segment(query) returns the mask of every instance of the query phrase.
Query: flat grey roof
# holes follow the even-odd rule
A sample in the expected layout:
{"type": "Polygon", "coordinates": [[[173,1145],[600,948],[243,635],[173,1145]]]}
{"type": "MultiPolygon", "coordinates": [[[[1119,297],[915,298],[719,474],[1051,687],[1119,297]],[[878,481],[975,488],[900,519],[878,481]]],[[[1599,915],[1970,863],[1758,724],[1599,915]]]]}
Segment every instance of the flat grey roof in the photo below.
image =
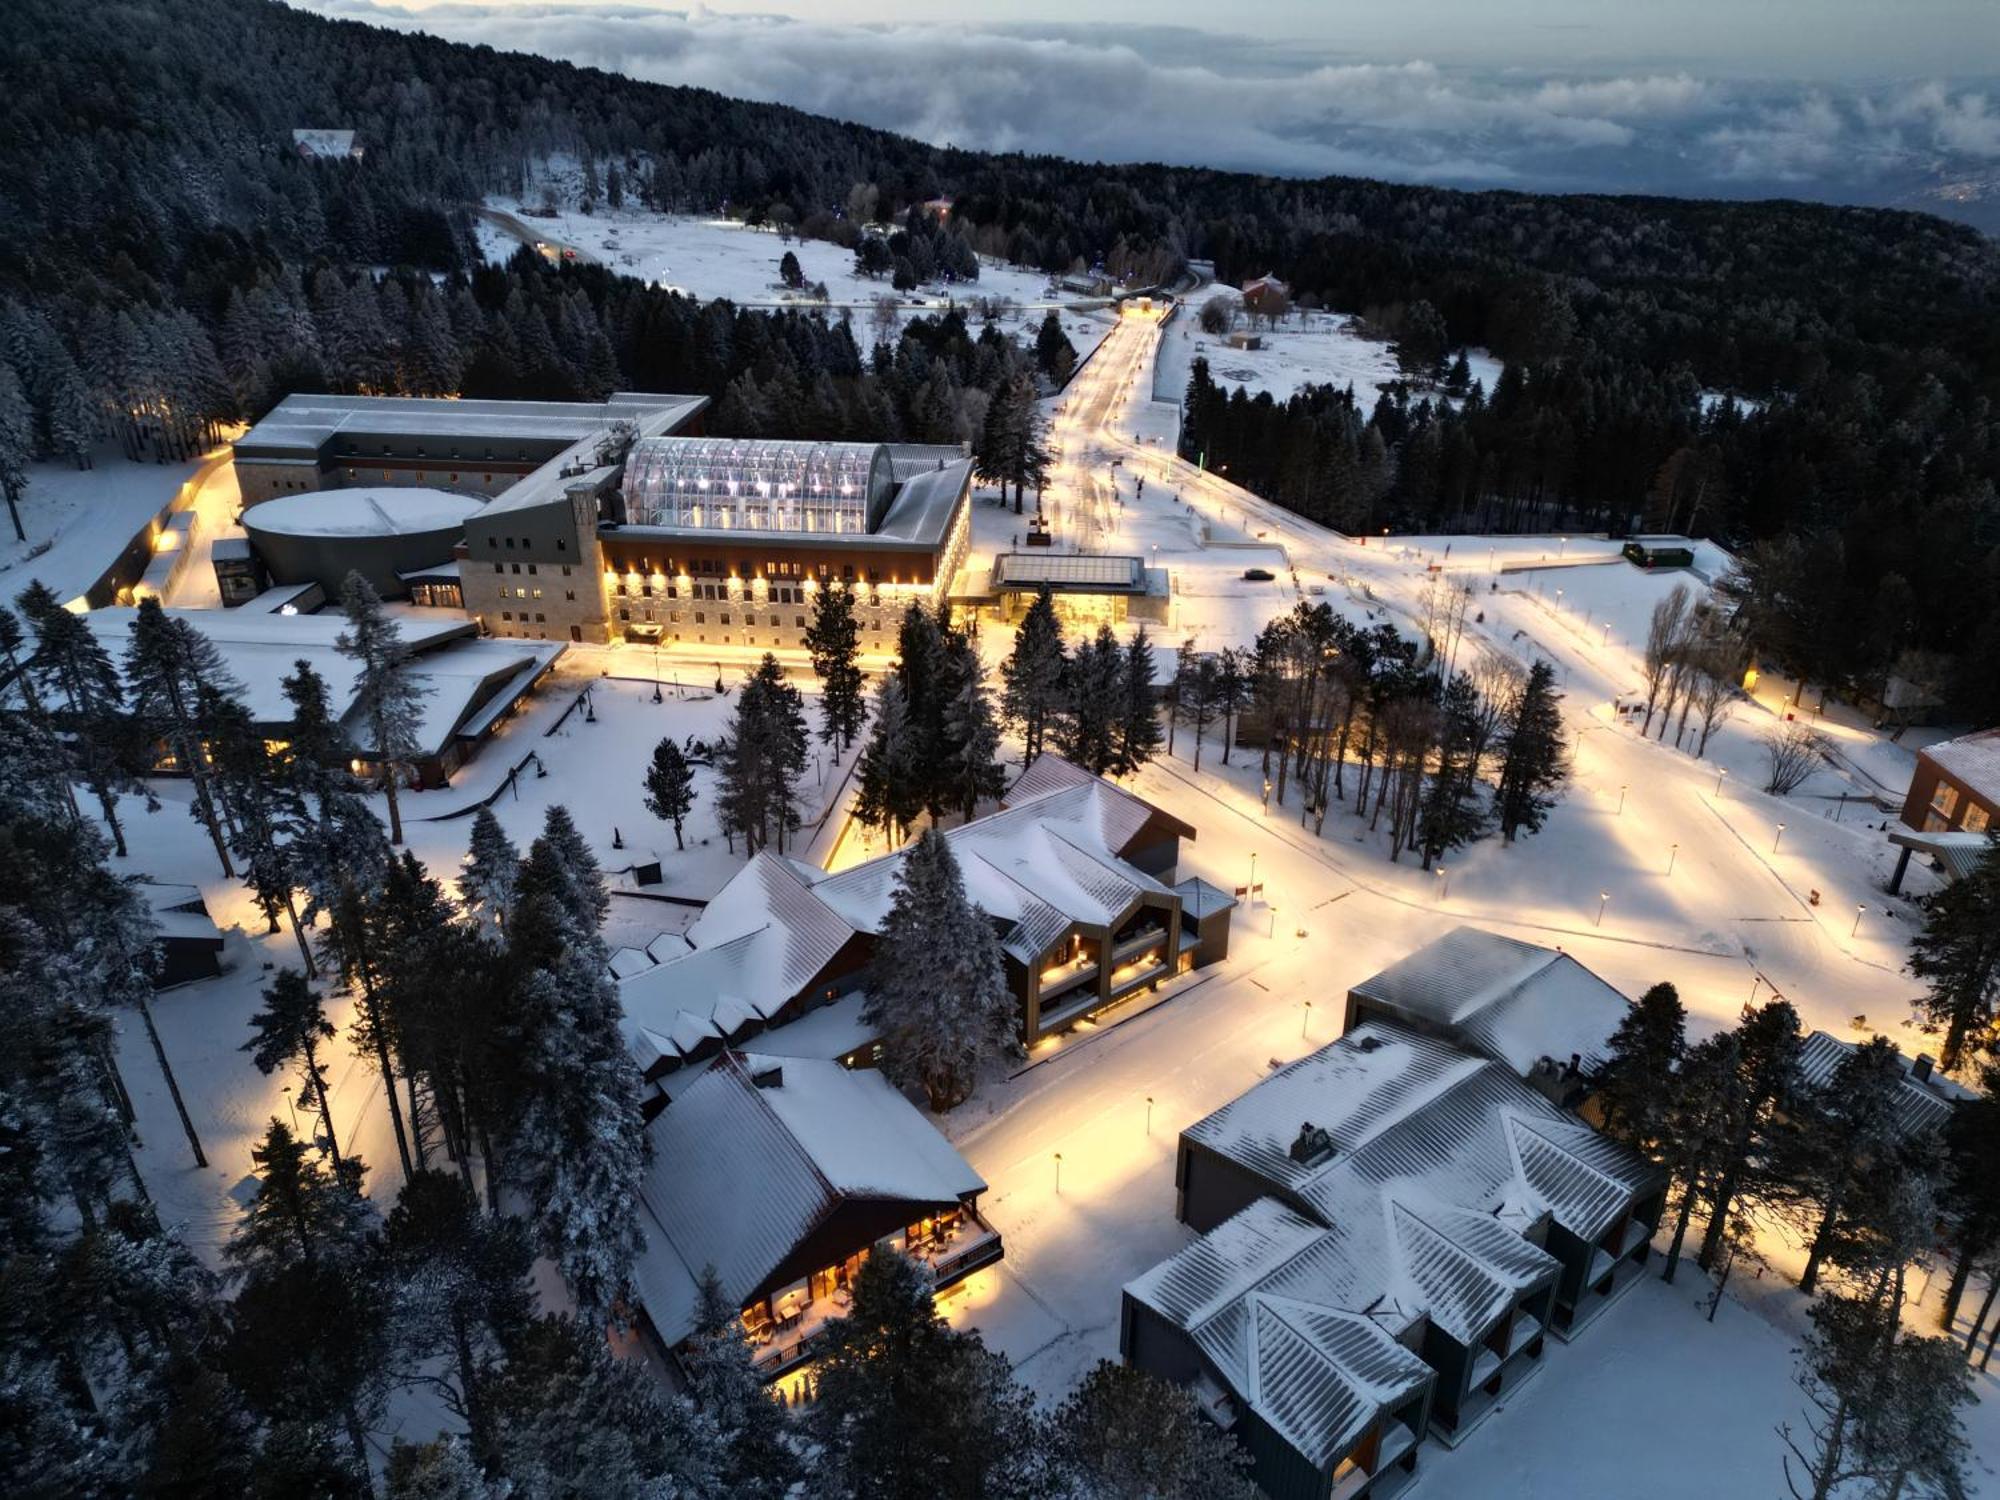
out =
{"type": "Polygon", "coordinates": [[[341,433],[435,437],[441,439],[571,441],[601,432],[609,423],[620,419],[642,422],[666,408],[683,420],[706,404],[706,397],[619,391],[603,402],[473,400],[304,394],[290,395],[234,443],[238,453],[256,457],[312,456],[327,439],[341,433]]]}
{"type": "Polygon", "coordinates": [[[1144,563],[1140,557],[1097,554],[1068,554],[1033,552],[1009,552],[996,555],[993,571],[995,587],[1001,590],[1035,588],[1046,582],[1054,592],[1143,593],[1146,584],[1144,563]]]}

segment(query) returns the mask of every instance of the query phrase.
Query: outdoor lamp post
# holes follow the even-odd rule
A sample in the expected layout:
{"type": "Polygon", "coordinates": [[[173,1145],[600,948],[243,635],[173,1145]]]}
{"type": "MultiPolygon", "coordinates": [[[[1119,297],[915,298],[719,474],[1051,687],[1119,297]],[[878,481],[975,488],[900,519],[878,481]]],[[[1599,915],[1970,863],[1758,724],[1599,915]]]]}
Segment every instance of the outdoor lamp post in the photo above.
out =
{"type": "Polygon", "coordinates": [[[1852,938],[1858,935],[1858,929],[1861,918],[1866,910],[1865,904],[1857,904],[1855,918],[1850,931],[1850,937],[1852,938]]]}
{"type": "Polygon", "coordinates": [[[1055,1176],[1055,1193],[1060,1196],[1061,1167],[1063,1158],[1061,1152],[1056,1152],[1053,1157],[1055,1176]]]}
{"type": "Polygon", "coordinates": [[[1146,1118],[1145,1133],[1150,1136],[1151,1119],[1154,1103],[1154,1096],[1145,1096],[1146,1110],[1146,1118]]]}
{"type": "Polygon", "coordinates": [[[1267,937],[1274,938],[1275,934],[1275,920],[1277,913],[1277,907],[1273,904],[1268,907],[1269,917],[1269,926],[1267,930],[1267,937]]]}
{"type": "Polygon", "coordinates": [[[1670,848],[1670,855],[1666,873],[1668,877],[1671,877],[1677,856],[1678,847],[1678,843],[1673,843],[1670,848]]]}
{"type": "Polygon", "coordinates": [[[660,679],[659,664],[659,644],[656,639],[653,643],[652,655],[653,659],[653,696],[652,700],[656,705],[663,703],[663,696],[660,679]]]}
{"type": "Polygon", "coordinates": [[[1718,768],[1718,775],[1714,795],[1718,800],[1721,794],[1723,784],[1723,780],[1728,774],[1726,767],[1718,768]]]}
{"type": "Polygon", "coordinates": [[[1559,537],[1559,560],[1561,560],[1566,549],[1567,536],[1559,537]]]}
{"type": "Polygon", "coordinates": [[[1786,825],[1782,821],[1776,825],[1776,831],[1772,848],[1772,854],[1775,855],[1778,851],[1786,825]]]}
{"type": "Polygon", "coordinates": [[[298,1134],[299,1128],[296,1111],[296,1104],[293,1094],[292,1086],[288,1084],[282,1087],[281,1091],[286,1099],[291,1116],[294,1135],[298,1134]]]}
{"type": "Polygon", "coordinates": [[[1620,798],[1617,812],[1619,816],[1622,816],[1628,790],[1628,785],[1621,784],[1620,791],[1620,798]]]}
{"type": "Polygon", "coordinates": [[[1263,797],[1263,812],[1268,816],[1270,797],[1273,785],[1270,780],[1267,776],[1263,781],[1262,787],[1263,797]]]}
{"type": "Polygon", "coordinates": [[[1246,888],[1246,896],[1250,899],[1254,900],[1256,886],[1255,881],[1255,868],[1258,854],[1253,850],[1250,855],[1250,873],[1249,882],[1246,888]]]}
{"type": "Polygon", "coordinates": [[[1437,899],[1440,903],[1445,899],[1448,893],[1448,871],[1445,863],[1441,862],[1436,867],[1436,874],[1438,878],[1437,899]]]}
{"type": "Polygon", "coordinates": [[[1608,899],[1608,892],[1600,891],[1600,902],[1593,925],[1601,928],[1601,921],[1608,899]]]}

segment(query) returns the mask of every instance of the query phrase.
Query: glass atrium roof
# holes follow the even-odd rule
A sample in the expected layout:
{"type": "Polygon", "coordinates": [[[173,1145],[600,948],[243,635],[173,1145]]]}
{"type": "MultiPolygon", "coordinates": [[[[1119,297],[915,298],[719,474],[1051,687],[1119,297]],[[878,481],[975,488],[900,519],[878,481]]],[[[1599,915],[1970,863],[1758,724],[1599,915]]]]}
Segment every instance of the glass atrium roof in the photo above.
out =
{"type": "Polygon", "coordinates": [[[627,456],[624,480],[626,513],[629,524],[720,530],[862,533],[878,524],[894,485],[890,456],[883,445],[753,439],[657,437],[638,441],[627,456]]]}

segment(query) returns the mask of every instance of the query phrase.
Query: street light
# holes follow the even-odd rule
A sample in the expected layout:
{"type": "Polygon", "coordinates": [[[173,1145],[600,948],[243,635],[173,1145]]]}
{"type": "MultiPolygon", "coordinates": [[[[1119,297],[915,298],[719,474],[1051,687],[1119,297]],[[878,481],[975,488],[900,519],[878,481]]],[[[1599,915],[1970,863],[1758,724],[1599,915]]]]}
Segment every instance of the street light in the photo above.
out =
{"type": "Polygon", "coordinates": [[[1718,768],[1718,775],[1714,793],[1715,798],[1719,799],[1722,790],[1723,780],[1727,776],[1728,772],[1726,767],[1722,768],[1718,768]]]}
{"type": "Polygon", "coordinates": [[[1063,1158],[1061,1152],[1057,1152],[1053,1155],[1055,1176],[1055,1192],[1059,1197],[1061,1190],[1061,1167],[1063,1158]]]}
{"type": "Polygon", "coordinates": [[[1442,861],[1435,867],[1439,882],[1437,899],[1440,903],[1447,897],[1449,877],[1446,865],[1442,861]]]}
{"type": "Polygon", "coordinates": [[[1312,1009],[1312,1003],[1309,999],[1303,1002],[1301,1030],[1301,1040],[1305,1039],[1312,1009]]]}
{"type": "Polygon", "coordinates": [[[1608,899],[1608,892],[1600,891],[1600,903],[1593,926],[1601,927],[1601,921],[1608,899]]]}
{"type": "Polygon", "coordinates": [[[1772,848],[1772,854],[1775,855],[1778,851],[1786,825],[1781,822],[1776,825],[1776,832],[1772,848]]]}
{"type": "Polygon", "coordinates": [[[1559,537],[1559,560],[1561,560],[1566,549],[1567,537],[1559,537]]]}
{"type": "Polygon", "coordinates": [[[1271,780],[1267,776],[1263,781],[1263,813],[1268,816],[1270,798],[1272,787],[1271,780]]]}
{"type": "Polygon", "coordinates": [[[1146,1116],[1145,1133],[1150,1136],[1151,1119],[1154,1103],[1154,1096],[1145,1096],[1146,1116]]]}
{"type": "Polygon", "coordinates": [[[1678,844],[1675,843],[1670,846],[1670,856],[1666,872],[1667,877],[1671,877],[1677,856],[1678,844]]]}
{"type": "Polygon", "coordinates": [[[1250,856],[1250,873],[1249,882],[1246,888],[1246,895],[1249,899],[1254,900],[1256,887],[1255,878],[1255,868],[1258,854],[1253,850],[1250,856]]]}
{"type": "Polygon", "coordinates": [[[1617,811],[1617,815],[1621,816],[1625,803],[1628,790],[1628,786],[1621,783],[1620,792],[1620,798],[1617,811]]]}
{"type": "Polygon", "coordinates": [[[1865,904],[1857,904],[1855,919],[1850,931],[1850,937],[1852,938],[1858,935],[1859,922],[1866,909],[1865,904]]]}

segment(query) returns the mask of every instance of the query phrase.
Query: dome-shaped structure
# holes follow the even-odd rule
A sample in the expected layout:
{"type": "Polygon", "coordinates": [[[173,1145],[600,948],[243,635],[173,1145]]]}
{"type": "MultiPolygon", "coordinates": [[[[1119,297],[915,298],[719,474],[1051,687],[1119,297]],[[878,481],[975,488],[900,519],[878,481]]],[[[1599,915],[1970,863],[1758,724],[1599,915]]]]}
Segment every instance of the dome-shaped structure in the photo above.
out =
{"type": "Polygon", "coordinates": [[[244,512],[242,524],[275,583],[319,582],[335,599],[350,571],[358,571],[386,598],[407,592],[400,575],[450,560],[468,518],[485,507],[481,499],[420,486],[330,489],[297,493],[254,505],[244,512]]]}
{"type": "Polygon", "coordinates": [[[660,437],[638,441],[627,456],[624,480],[626,519],[631,525],[785,532],[860,533],[877,525],[895,484],[888,449],[878,444],[741,439],[660,437]]]}

